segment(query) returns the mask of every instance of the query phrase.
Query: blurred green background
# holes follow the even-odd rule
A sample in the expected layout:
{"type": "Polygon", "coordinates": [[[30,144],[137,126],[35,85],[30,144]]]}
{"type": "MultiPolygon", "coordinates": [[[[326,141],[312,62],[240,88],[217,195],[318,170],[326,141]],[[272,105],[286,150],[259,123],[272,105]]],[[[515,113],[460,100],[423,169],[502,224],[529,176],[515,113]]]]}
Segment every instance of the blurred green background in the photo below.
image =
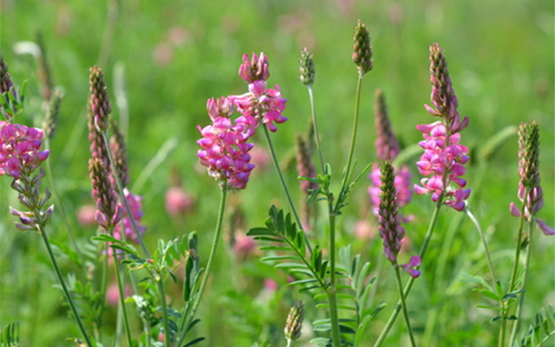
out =
{"type": "MultiPolygon", "coordinates": [[[[56,138],[52,141],[50,158],[56,183],[71,221],[81,239],[94,235],[94,228],[80,228],[75,217],[78,207],[91,202],[87,163],[89,157],[86,124],[89,66],[98,65],[105,71],[109,90],[113,92],[116,70],[123,70],[129,108],[128,149],[132,185],[168,139],[177,138],[177,147],[134,193],[143,195],[144,223],[148,228],[147,243],[198,230],[202,255],[206,258],[215,222],[219,191],[216,184],[196,162],[198,126],[209,123],[205,108],[207,98],[246,92],[246,84],[237,75],[242,53],[263,52],[270,58],[270,85],[277,84],[288,101],[285,115],[290,119],[272,136],[292,187],[297,187],[295,167],[291,162],[295,134],[306,130],[310,111],[306,89],[298,80],[298,55],[303,46],[313,51],[316,67],[315,98],[325,158],[334,168],[336,183],[345,161],[351,133],[357,72],[351,60],[353,28],[358,18],[367,24],[372,39],[374,68],[364,79],[359,138],[355,153],[361,167],[374,160],[373,94],[377,87],[384,89],[393,128],[405,148],[422,138],[415,125],[434,121],[422,107],[430,97],[428,46],[437,41],[445,50],[461,116],[469,116],[471,125],[462,133],[462,143],[471,148],[472,159],[467,175],[472,194],[472,209],[486,232],[498,271],[508,281],[517,220],[508,213],[509,202],[517,200],[517,137],[512,135],[488,160],[480,186],[475,187],[481,151],[488,139],[504,128],[535,119],[541,127],[541,171],[545,205],[538,217],[554,226],[555,157],[554,126],[554,1],[484,0],[423,1],[347,0],[321,1],[187,1],[107,0],[59,1],[0,0],[0,48],[17,86],[28,79],[27,106],[18,123],[41,125],[42,119],[37,63],[31,55],[16,55],[17,43],[36,40],[37,31],[42,32],[55,84],[65,89],[56,138]],[[196,198],[194,212],[179,218],[170,218],[164,208],[164,197],[174,171],[178,173],[186,190],[196,198]]],[[[51,286],[56,282],[37,234],[16,231],[7,205],[18,206],[7,177],[0,181],[0,326],[20,319],[24,346],[68,346],[67,336],[79,336],[74,323],[67,317],[61,292],[51,286]]],[[[498,326],[488,323],[488,313],[472,307],[484,300],[458,280],[461,272],[486,275],[486,265],[476,229],[464,218],[452,234],[453,246],[445,255],[445,287],[431,286],[441,249],[456,212],[443,210],[423,275],[409,299],[415,312],[416,330],[423,334],[434,295],[444,291],[446,300],[437,303],[439,328],[429,346],[465,345],[491,346],[498,326]]],[[[289,303],[299,295],[282,285],[269,304],[250,299],[259,295],[265,275],[270,274],[286,284],[286,278],[258,262],[257,254],[231,267],[225,250],[220,249],[215,278],[199,312],[204,321],[198,333],[207,337],[209,346],[248,345],[280,334],[289,303]]],[[[232,197],[244,210],[247,228],[261,225],[271,204],[285,207],[285,199],[272,167],[253,173],[248,188],[232,197]]],[[[537,234],[530,282],[528,319],[543,305],[554,302],[554,238],[537,234]]],[[[366,189],[368,181],[362,180],[340,222],[341,244],[352,243],[356,221],[366,217],[369,205],[366,189]]],[[[406,230],[414,251],[420,247],[433,206],[428,196],[415,196],[405,211],[418,217],[406,230]]],[[[354,241],[354,249],[374,264],[382,255],[380,239],[354,241]]],[[[386,270],[376,300],[394,303],[392,275],[386,270]]],[[[369,330],[368,341],[374,341],[392,308],[387,308],[369,330]]],[[[55,240],[68,240],[59,216],[55,216],[50,233],[55,240]]],[[[386,345],[399,346],[402,334],[392,334],[386,345]]],[[[259,133],[253,142],[265,149],[266,143],[259,133]]],[[[112,93],[114,115],[120,114],[112,93]]],[[[415,184],[420,178],[411,164],[415,184]]],[[[294,189],[296,202],[301,195],[294,189]]]]}

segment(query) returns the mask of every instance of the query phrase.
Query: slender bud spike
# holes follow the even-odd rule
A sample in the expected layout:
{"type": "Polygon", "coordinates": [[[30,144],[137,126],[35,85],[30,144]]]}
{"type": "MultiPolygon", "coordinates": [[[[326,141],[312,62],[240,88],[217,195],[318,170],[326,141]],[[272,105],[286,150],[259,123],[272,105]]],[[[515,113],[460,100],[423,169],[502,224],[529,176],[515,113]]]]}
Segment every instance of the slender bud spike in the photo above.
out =
{"type": "Polygon", "coordinates": [[[55,89],[53,94],[52,94],[50,99],[48,111],[45,118],[44,122],[43,127],[46,137],[52,139],[55,135],[58,118],[61,102],[64,95],[60,89],[55,89]]]}
{"type": "Polygon", "coordinates": [[[353,61],[358,68],[361,77],[372,69],[372,57],[371,44],[369,34],[365,23],[364,25],[359,19],[355,28],[355,33],[353,38],[354,42],[352,58],[353,61]]]}
{"type": "Polygon", "coordinates": [[[375,117],[375,125],[377,134],[377,138],[375,144],[378,160],[394,160],[400,151],[398,142],[392,130],[387,111],[384,95],[382,89],[377,89],[375,95],[374,111],[375,117]]]}
{"type": "Polygon", "coordinates": [[[379,211],[379,233],[383,241],[386,258],[393,264],[397,264],[397,256],[401,247],[401,241],[405,235],[405,230],[400,225],[399,219],[397,215],[398,211],[397,194],[395,186],[395,180],[394,169],[392,165],[389,161],[384,161],[381,166],[381,187],[379,211]]]}
{"type": "Polygon", "coordinates": [[[305,47],[301,52],[299,61],[300,65],[300,79],[303,84],[307,86],[311,86],[314,82],[315,70],[314,64],[313,57],[312,53],[305,47]]]}
{"type": "Polygon", "coordinates": [[[521,123],[518,130],[519,140],[519,166],[518,170],[520,177],[520,183],[525,187],[531,189],[540,185],[539,160],[539,127],[536,121],[525,123],[521,123]]]}
{"type": "Polygon", "coordinates": [[[94,125],[102,132],[106,131],[109,126],[109,116],[111,113],[111,107],[104,78],[104,74],[98,66],[93,66],[90,70],[91,72],[89,77],[90,87],[90,107],[94,117],[94,125]]]}
{"type": "Polygon", "coordinates": [[[128,159],[126,151],[125,139],[118,126],[116,122],[112,119],[110,123],[113,134],[110,140],[110,144],[114,159],[116,171],[124,187],[128,186],[129,180],[128,159]]]}
{"type": "MultiPolygon", "coordinates": [[[[2,54],[0,50],[0,94],[11,92],[17,101],[17,94],[9,73],[8,71],[8,67],[4,60],[4,59],[2,54]]],[[[7,120],[14,116],[10,112],[4,111],[2,106],[0,103],[0,113],[3,113],[7,120]]],[[[14,111],[18,111],[14,107],[14,111]]]]}
{"type": "Polygon", "coordinates": [[[284,331],[285,336],[288,341],[294,341],[298,339],[301,335],[301,331],[302,327],[304,312],[304,307],[302,301],[296,301],[291,308],[289,314],[287,318],[286,325],[284,331]]]}
{"type": "Polygon", "coordinates": [[[50,100],[53,95],[53,83],[49,63],[47,58],[46,51],[43,38],[41,32],[37,32],[36,39],[38,47],[39,46],[41,53],[39,59],[39,65],[38,76],[42,86],[42,96],[44,100],[50,100]]]}
{"type": "MultiPolygon", "coordinates": [[[[311,157],[308,146],[303,136],[298,133],[295,140],[296,147],[296,151],[297,169],[299,176],[308,177],[314,178],[316,176],[315,172],[315,168],[312,162],[311,157]]],[[[316,189],[318,185],[305,180],[301,180],[301,188],[303,191],[308,193],[310,189],[316,189]]]]}

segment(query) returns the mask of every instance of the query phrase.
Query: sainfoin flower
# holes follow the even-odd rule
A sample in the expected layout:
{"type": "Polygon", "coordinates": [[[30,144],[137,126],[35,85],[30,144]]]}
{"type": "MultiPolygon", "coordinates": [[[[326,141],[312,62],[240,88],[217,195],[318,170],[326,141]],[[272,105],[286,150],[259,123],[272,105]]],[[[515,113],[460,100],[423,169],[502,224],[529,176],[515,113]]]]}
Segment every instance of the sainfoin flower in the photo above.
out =
{"type": "Polygon", "coordinates": [[[13,124],[4,121],[0,121],[0,176],[5,174],[16,179],[20,177],[21,173],[25,169],[30,172],[36,169],[42,162],[48,158],[49,150],[41,150],[43,134],[42,130],[18,124],[13,124]]]}
{"type": "Polygon", "coordinates": [[[132,215],[130,217],[122,203],[120,207],[124,212],[122,220],[115,226],[114,231],[114,237],[121,240],[122,238],[122,227],[126,240],[131,240],[136,243],[139,243],[138,238],[136,232],[134,231],[132,219],[134,221],[138,231],[141,235],[145,233],[146,227],[141,225],[141,218],[143,217],[142,204],[142,197],[138,195],[133,194],[126,188],[124,188],[123,192],[130,209],[132,215]]]}
{"type": "MultiPolygon", "coordinates": [[[[534,121],[526,123],[521,123],[518,130],[519,140],[519,164],[518,171],[520,177],[518,195],[519,200],[524,203],[524,216],[527,220],[534,219],[545,235],[555,235],[555,229],[548,226],[542,220],[535,217],[543,206],[543,191],[540,183],[539,160],[539,125],[534,121]]],[[[521,217],[521,212],[515,204],[511,202],[510,207],[511,214],[517,217],[521,217]]]]}
{"type": "MultiPolygon", "coordinates": [[[[394,169],[390,162],[384,161],[381,166],[381,177],[379,214],[379,233],[384,245],[384,252],[387,259],[391,262],[393,266],[398,266],[397,256],[401,248],[401,241],[405,235],[405,230],[400,224],[398,213],[397,194],[394,183],[394,169]]],[[[411,259],[410,264],[400,266],[405,270],[413,277],[418,277],[421,273],[415,269],[410,268],[420,266],[420,258],[414,255],[411,259]]]]}
{"type": "Polygon", "coordinates": [[[443,51],[438,45],[434,44],[430,48],[430,56],[431,64],[430,68],[432,88],[431,100],[434,107],[425,105],[426,110],[433,116],[441,118],[441,120],[430,124],[418,125],[417,129],[422,132],[425,140],[418,143],[425,151],[417,163],[418,171],[425,176],[431,176],[422,179],[419,185],[414,185],[415,193],[420,194],[432,193],[432,200],[436,203],[442,193],[444,197],[446,205],[451,207],[458,211],[462,211],[465,206],[465,200],[470,196],[470,189],[463,189],[466,185],[466,180],[461,178],[466,172],[464,165],[468,160],[468,148],[460,144],[460,136],[459,132],[468,126],[468,116],[461,121],[457,110],[458,102],[453,89],[447,68],[447,64],[443,51]]]}
{"type": "Polygon", "coordinates": [[[241,189],[245,188],[249,179],[250,173],[254,167],[250,162],[250,155],[247,153],[253,148],[253,144],[245,142],[250,138],[249,126],[241,123],[234,122],[229,118],[234,112],[234,106],[228,98],[224,97],[217,100],[209,99],[207,103],[208,114],[214,123],[203,128],[197,127],[203,136],[203,138],[197,141],[201,148],[198,152],[197,156],[199,157],[201,164],[208,168],[209,175],[224,185],[222,188],[241,189]]]}

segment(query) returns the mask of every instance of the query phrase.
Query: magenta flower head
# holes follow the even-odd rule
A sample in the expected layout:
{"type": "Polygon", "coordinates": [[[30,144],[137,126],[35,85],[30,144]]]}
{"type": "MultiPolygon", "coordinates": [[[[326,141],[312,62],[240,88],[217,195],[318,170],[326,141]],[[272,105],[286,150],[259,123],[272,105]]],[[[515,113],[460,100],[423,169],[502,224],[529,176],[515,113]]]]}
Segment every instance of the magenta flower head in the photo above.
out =
{"type": "Polygon", "coordinates": [[[253,134],[261,122],[267,125],[272,132],[278,131],[274,123],[281,124],[288,119],[281,114],[285,108],[286,99],[282,98],[279,86],[275,84],[275,89],[268,88],[266,80],[269,76],[268,61],[265,55],[261,52],[260,57],[253,53],[252,61],[249,61],[247,54],[243,56],[244,63],[241,65],[239,73],[240,77],[249,83],[249,92],[242,95],[228,97],[235,105],[242,116],[236,119],[236,123],[241,124],[249,131],[249,136],[253,134]],[[256,65],[252,62],[258,62],[256,65]],[[261,71],[260,73],[255,71],[261,71]]]}
{"type": "Polygon", "coordinates": [[[415,192],[420,195],[432,192],[432,200],[436,203],[442,193],[446,199],[445,204],[461,212],[465,206],[465,200],[470,196],[470,189],[463,189],[466,185],[466,180],[461,178],[466,172],[464,165],[468,160],[468,148],[460,144],[460,136],[459,132],[468,126],[468,116],[461,121],[457,110],[458,102],[453,89],[447,68],[447,63],[443,51],[438,45],[434,44],[430,48],[430,67],[432,88],[431,101],[435,108],[425,105],[426,110],[433,116],[441,118],[441,120],[430,124],[418,125],[417,129],[422,132],[425,140],[418,143],[425,151],[417,163],[418,171],[425,176],[430,176],[421,180],[421,185],[414,185],[415,192]]]}
{"type": "Polygon", "coordinates": [[[250,131],[250,125],[242,123],[234,122],[229,118],[234,113],[234,107],[230,99],[225,96],[217,100],[213,99],[209,99],[207,103],[207,109],[213,124],[202,128],[199,126],[198,128],[204,138],[197,141],[201,148],[196,155],[200,158],[200,163],[208,168],[209,175],[213,177],[219,182],[222,189],[245,189],[251,172],[254,167],[250,162],[251,157],[248,152],[253,148],[253,144],[246,142],[252,134],[250,131]]]}
{"type": "MultiPolygon", "coordinates": [[[[527,220],[534,219],[545,235],[555,235],[555,230],[544,223],[541,219],[535,218],[536,213],[543,207],[543,191],[540,183],[539,160],[539,125],[534,121],[526,123],[521,123],[519,127],[519,164],[518,171],[520,178],[518,194],[519,200],[524,203],[524,215],[527,220]]],[[[510,210],[513,215],[519,217],[521,216],[521,212],[514,203],[510,203],[510,210]]]]}
{"type": "MultiPolygon", "coordinates": [[[[388,117],[384,96],[382,91],[378,89],[375,94],[375,125],[377,133],[377,138],[375,142],[377,157],[380,161],[386,160],[393,161],[400,151],[399,144],[391,127],[390,121],[388,117]]],[[[406,165],[403,165],[399,168],[394,166],[395,176],[395,186],[397,193],[397,199],[398,207],[401,208],[410,202],[412,195],[410,171],[406,165]]],[[[381,171],[377,162],[373,167],[369,177],[372,182],[368,190],[373,208],[373,213],[378,216],[380,200],[381,171]]],[[[405,217],[401,221],[408,221],[405,217]]]]}
{"type": "Polygon", "coordinates": [[[250,61],[247,54],[243,54],[243,64],[240,65],[239,70],[239,76],[248,83],[252,83],[256,81],[266,81],[269,77],[269,65],[267,57],[262,52],[259,56],[253,53],[250,61]]]}
{"type": "Polygon", "coordinates": [[[48,158],[49,154],[49,150],[41,150],[43,134],[42,130],[34,128],[30,128],[23,125],[0,121],[0,176],[5,174],[16,179],[20,178],[20,176],[24,171],[28,175],[41,165],[42,162],[48,158]]]}

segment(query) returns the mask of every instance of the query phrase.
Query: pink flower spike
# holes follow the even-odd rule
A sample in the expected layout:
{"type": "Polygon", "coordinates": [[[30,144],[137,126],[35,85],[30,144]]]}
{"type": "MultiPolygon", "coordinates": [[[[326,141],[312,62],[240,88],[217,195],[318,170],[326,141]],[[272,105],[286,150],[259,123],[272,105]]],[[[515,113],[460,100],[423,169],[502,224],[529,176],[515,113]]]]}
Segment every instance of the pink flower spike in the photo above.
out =
{"type": "Polygon", "coordinates": [[[253,52],[252,57],[251,61],[246,53],[243,56],[243,64],[240,65],[239,70],[239,76],[244,80],[249,83],[253,83],[255,81],[261,80],[266,81],[269,77],[269,63],[267,58],[262,52],[259,56],[254,53],[253,52]]]}
{"type": "Polygon", "coordinates": [[[549,236],[551,235],[555,235],[555,229],[552,228],[548,226],[540,219],[536,219],[538,226],[542,231],[544,234],[549,236]]]}

